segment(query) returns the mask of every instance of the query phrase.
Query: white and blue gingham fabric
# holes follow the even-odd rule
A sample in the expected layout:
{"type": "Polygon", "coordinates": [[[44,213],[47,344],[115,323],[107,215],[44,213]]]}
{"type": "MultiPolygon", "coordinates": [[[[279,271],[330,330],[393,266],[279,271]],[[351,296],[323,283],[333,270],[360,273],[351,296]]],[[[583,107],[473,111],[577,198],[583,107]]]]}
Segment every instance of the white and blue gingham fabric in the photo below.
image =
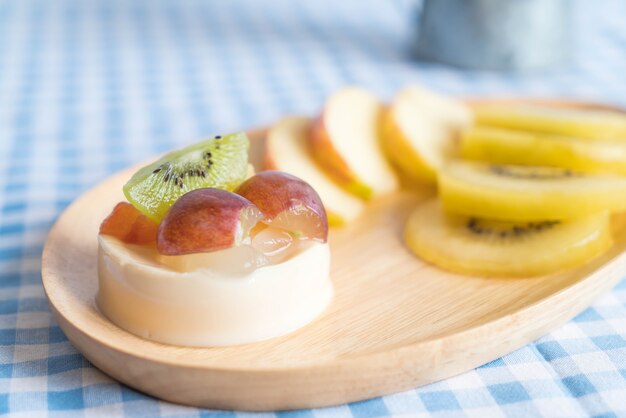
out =
{"type": "Polygon", "coordinates": [[[0,413],[18,417],[294,417],[365,418],[408,414],[443,417],[626,417],[626,280],[573,320],[534,343],[469,373],[415,390],[353,404],[315,410],[258,414],[201,410],[158,401],[115,382],[94,368],[70,345],[52,317],[41,286],[40,257],[46,235],[57,216],[80,193],[117,170],[155,154],[215,133],[264,125],[287,113],[314,114],[332,90],[347,83],[364,85],[386,99],[406,83],[418,82],[455,95],[512,95],[572,97],[626,105],[626,2],[619,0],[571,0],[577,11],[572,36],[577,46],[572,67],[547,73],[515,74],[469,72],[413,61],[411,55],[419,3],[411,0],[334,0],[128,1],[0,0],[0,413]]]}

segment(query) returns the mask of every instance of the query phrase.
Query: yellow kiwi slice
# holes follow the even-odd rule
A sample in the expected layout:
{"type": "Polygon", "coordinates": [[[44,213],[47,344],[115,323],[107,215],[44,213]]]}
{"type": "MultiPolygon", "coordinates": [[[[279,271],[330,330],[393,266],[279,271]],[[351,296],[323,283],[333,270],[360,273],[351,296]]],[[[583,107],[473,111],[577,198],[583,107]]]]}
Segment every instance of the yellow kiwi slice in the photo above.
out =
{"type": "Polygon", "coordinates": [[[494,127],[477,126],[463,132],[461,136],[460,147],[460,153],[463,158],[501,164],[512,164],[546,166],[558,167],[587,172],[602,172],[626,175],[626,141],[622,142],[592,141],[578,138],[539,133],[518,131],[494,127]]]}
{"type": "Polygon", "coordinates": [[[508,220],[512,221],[559,220],[576,218],[604,211],[619,211],[626,210],[626,177],[607,175],[591,175],[560,168],[486,164],[462,161],[454,161],[447,164],[440,174],[438,183],[441,200],[446,210],[455,213],[489,219],[508,220]]]}
{"type": "Polygon", "coordinates": [[[475,120],[477,124],[521,130],[592,139],[619,140],[626,140],[626,114],[612,111],[564,108],[544,106],[516,105],[512,106],[492,105],[483,105],[475,107],[475,120]]]}
{"type": "Polygon", "coordinates": [[[495,221],[488,221],[477,218],[450,214],[442,211],[439,202],[433,199],[417,207],[411,215],[405,227],[405,239],[408,246],[417,256],[441,268],[454,272],[492,277],[528,277],[547,274],[580,265],[605,252],[612,244],[609,217],[606,212],[568,221],[509,222],[495,221]]]}

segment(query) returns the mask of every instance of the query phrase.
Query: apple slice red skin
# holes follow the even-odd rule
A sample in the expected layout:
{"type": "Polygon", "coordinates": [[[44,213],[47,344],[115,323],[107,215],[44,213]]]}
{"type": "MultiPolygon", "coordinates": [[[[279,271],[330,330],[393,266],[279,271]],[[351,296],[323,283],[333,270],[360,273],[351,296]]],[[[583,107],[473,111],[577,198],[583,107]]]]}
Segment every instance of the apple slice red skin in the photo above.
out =
{"type": "Polygon", "coordinates": [[[267,170],[258,173],[241,184],[234,192],[244,197],[256,205],[263,213],[269,223],[280,214],[286,211],[303,206],[319,218],[320,227],[316,234],[308,238],[326,242],[328,235],[328,221],[326,211],[319,195],[308,183],[295,176],[281,171],[267,170]]]}
{"type": "Polygon", "coordinates": [[[252,225],[242,225],[242,220],[245,216],[245,211],[258,211],[254,204],[240,195],[224,190],[212,188],[204,188],[192,191],[180,197],[172,206],[159,225],[157,236],[157,251],[163,255],[182,255],[215,251],[230,248],[241,243],[237,241],[238,231],[249,231],[258,221],[262,216],[252,219],[252,225]]]}

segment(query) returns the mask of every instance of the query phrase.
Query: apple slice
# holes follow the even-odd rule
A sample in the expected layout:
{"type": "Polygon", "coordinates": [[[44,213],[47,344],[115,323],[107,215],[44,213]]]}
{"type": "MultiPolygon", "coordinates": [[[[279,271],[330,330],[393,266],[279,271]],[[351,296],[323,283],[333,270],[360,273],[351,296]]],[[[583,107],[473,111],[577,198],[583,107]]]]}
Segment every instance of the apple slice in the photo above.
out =
{"type": "Polygon", "coordinates": [[[263,217],[261,211],[252,203],[241,196],[225,190],[213,188],[205,188],[192,191],[182,196],[173,204],[160,224],[157,236],[157,249],[161,255],[181,255],[215,251],[238,246],[250,240],[250,231],[263,217]]]}
{"type": "Polygon", "coordinates": [[[113,236],[128,244],[136,244],[140,245],[153,243],[156,241],[158,224],[150,219],[128,202],[120,202],[114,208],[110,215],[101,223],[99,231],[100,234],[113,236]]]}
{"type": "Polygon", "coordinates": [[[328,99],[321,115],[314,124],[311,135],[312,149],[315,158],[340,185],[357,196],[367,199],[391,192],[398,188],[398,181],[392,167],[384,156],[381,145],[379,124],[384,109],[378,99],[368,91],[354,87],[348,87],[339,90],[328,99]]]}
{"type": "Polygon", "coordinates": [[[462,130],[470,126],[473,122],[473,115],[469,107],[458,101],[438,94],[417,86],[412,86],[404,89],[398,93],[389,109],[385,113],[383,120],[383,142],[385,151],[391,160],[409,180],[431,184],[436,184],[437,174],[448,156],[453,153],[454,142],[462,130]]]}
{"type": "Polygon", "coordinates": [[[314,188],[321,198],[328,216],[329,225],[342,225],[356,218],[363,210],[364,202],[348,193],[334,183],[313,158],[309,149],[308,136],[311,126],[311,120],[303,117],[287,117],[278,122],[268,131],[265,154],[265,164],[268,169],[279,170],[290,173],[305,181],[314,188]]]}
{"type": "Polygon", "coordinates": [[[249,200],[259,208],[265,217],[264,221],[276,228],[282,229],[290,233],[293,237],[303,239],[313,239],[326,243],[328,234],[328,222],[324,206],[317,192],[306,182],[290,174],[279,171],[264,171],[259,173],[242,183],[234,192],[249,200]]]}

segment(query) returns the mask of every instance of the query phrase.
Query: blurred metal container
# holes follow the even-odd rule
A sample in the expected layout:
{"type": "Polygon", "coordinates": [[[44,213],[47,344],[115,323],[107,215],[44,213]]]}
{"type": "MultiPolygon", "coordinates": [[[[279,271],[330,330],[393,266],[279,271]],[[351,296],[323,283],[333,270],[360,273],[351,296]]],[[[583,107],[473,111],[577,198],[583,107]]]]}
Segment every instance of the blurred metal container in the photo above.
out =
{"type": "Polygon", "coordinates": [[[419,25],[416,52],[418,58],[445,63],[467,68],[499,70],[535,70],[555,68],[566,64],[569,60],[571,48],[571,27],[573,0],[425,0],[419,25]]]}

